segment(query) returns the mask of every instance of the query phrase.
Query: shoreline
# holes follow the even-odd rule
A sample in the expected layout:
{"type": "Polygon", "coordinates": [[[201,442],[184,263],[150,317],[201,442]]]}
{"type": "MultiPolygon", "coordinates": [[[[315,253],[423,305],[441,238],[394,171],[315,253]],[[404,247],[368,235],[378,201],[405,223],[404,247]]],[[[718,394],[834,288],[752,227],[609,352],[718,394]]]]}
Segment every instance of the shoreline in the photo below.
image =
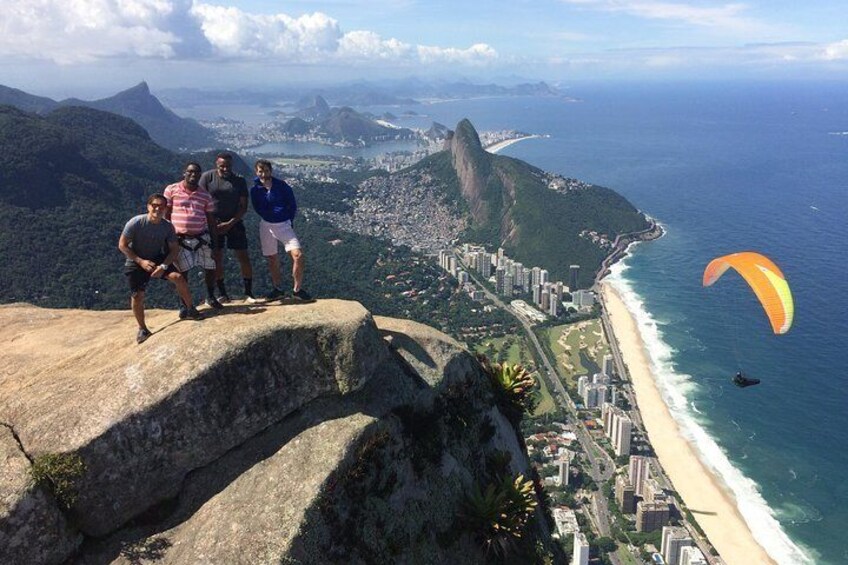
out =
{"type": "Polygon", "coordinates": [[[543,136],[536,134],[529,135],[520,137],[506,140],[498,142],[483,149],[490,153],[495,154],[509,146],[524,140],[538,138],[544,137],[543,136]]]}
{"type": "Polygon", "coordinates": [[[650,442],[665,473],[675,490],[724,561],[730,565],[777,563],[759,543],[738,509],[735,498],[719,479],[703,462],[696,448],[683,434],[678,423],[672,415],[656,383],[647,350],[635,319],[617,290],[607,281],[601,281],[604,307],[628,370],[638,409],[650,442]]]}

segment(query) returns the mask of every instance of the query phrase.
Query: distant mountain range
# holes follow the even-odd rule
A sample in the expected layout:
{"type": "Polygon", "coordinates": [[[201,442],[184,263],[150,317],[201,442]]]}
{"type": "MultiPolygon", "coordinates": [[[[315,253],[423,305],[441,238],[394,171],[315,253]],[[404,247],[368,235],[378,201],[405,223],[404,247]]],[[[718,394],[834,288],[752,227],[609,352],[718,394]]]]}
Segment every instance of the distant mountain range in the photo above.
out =
{"type": "Polygon", "coordinates": [[[545,82],[525,83],[509,86],[493,84],[478,84],[462,81],[428,81],[417,79],[410,79],[399,82],[378,84],[366,82],[319,88],[277,88],[270,90],[209,91],[193,88],[165,89],[160,92],[160,97],[173,107],[191,107],[200,99],[206,104],[250,104],[274,108],[283,108],[287,106],[304,107],[303,101],[320,96],[334,105],[362,107],[378,105],[383,106],[413,105],[424,99],[441,99],[470,98],[486,96],[564,96],[561,91],[545,82]]]}
{"type": "Polygon", "coordinates": [[[135,86],[110,97],[98,100],[88,101],[72,98],[60,101],[55,101],[49,98],[32,95],[22,91],[4,86],[0,86],[0,104],[7,104],[29,112],[46,114],[58,108],[72,106],[86,107],[113,113],[132,119],[143,127],[154,141],[164,147],[177,151],[189,151],[214,147],[216,143],[213,132],[191,119],[180,117],[162,105],[156,97],[151,94],[147,84],[143,82],[135,86]]]}
{"type": "Polygon", "coordinates": [[[376,122],[372,116],[360,113],[349,107],[332,108],[322,96],[318,95],[298,100],[298,109],[293,117],[280,126],[280,131],[289,135],[311,135],[326,139],[332,142],[344,142],[351,143],[401,139],[414,139],[417,134],[407,128],[392,127],[376,122]]]}

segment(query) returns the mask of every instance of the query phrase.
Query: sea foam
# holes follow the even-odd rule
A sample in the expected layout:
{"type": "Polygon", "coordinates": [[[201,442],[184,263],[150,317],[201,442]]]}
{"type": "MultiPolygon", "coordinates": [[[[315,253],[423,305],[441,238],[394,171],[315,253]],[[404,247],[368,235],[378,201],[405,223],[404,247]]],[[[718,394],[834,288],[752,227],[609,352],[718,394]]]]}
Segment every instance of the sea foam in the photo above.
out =
{"type": "Polygon", "coordinates": [[[802,548],[791,540],[761,494],[756,482],[747,477],[731,463],[726,454],[696,419],[702,415],[694,415],[690,401],[691,393],[698,388],[689,375],[674,371],[674,360],[675,350],[664,341],[661,328],[646,308],[643,300],[626,276],[627,268],[626,259],[612,265],[610,275],[604,280],[616,290],[636,323],[650,362],[652,375],[663,399],[683,436],[695,449],[701,461],[719,480],[735,499],[737,507],[756,540],[777,563],[789,565],[816,563],[812,550],[802,548]]]}

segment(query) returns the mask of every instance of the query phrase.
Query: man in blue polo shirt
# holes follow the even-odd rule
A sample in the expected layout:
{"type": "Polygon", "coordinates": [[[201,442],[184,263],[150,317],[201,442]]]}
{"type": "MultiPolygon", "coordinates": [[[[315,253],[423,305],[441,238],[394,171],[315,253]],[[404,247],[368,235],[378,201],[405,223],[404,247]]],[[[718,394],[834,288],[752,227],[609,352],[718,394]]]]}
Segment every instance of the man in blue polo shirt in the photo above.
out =
{"type": "Polygon", "coordinates": [[[260,217],[260,240],[262,253],[267,259],[274,289],[265,297],[269,300],[285,298],[285,294],[281,287],[282,281],[278,256],[278,242],[282,243],[286,252],[290,254],[293,261],[292,274],[294,283],[293,288],[293,298],[303,301],[312,301],[312,297],[302,288],[304,268],[304,259],[300,243],[293,230],[292,223],[297,211],[297,205],[291,187],[282,180],[272,176],[272,164],[266,160],[258,160],[255,165],[256,178],[250,191],[251,201],[255,210],[260,217]]]}

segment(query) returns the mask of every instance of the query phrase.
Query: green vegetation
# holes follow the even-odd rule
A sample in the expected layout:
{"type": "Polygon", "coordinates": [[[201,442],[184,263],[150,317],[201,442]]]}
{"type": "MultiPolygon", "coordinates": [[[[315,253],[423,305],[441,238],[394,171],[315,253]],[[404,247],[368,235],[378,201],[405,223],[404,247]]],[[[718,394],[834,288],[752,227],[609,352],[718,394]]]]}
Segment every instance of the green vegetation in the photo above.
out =
{"type": "Polygon", "coordinates": [[[78,490],[77,481],[86,471],[85,463],[78,454],[56,454],[48,453],[35,458],[31,470],[33,482],[46,488],[52,493],[63,508],[70,509],[76,501],[78,496],[78,490]]]}
{"type": "Polygon", "coordinates": [[[535,380],[521,365],[498,364],[492,365],[483,357],[481,361],[488,376],[499,408],[504,415],[512,422],[514,426],[518,427],[525,412],[531,412],[535,409],[536,398],[533,393],[535,386],[535,380]]]}
{"type": "Polygon", "coordinates": [[[514,477],[506,475],[493,481],[483,491],[476,483],[467,495],[460,513],[460,521],[466,530],[479,540],[486,555],[505,562],[511,554],[516,552],[518,542],[526,535],[526,528],[537,505],[532,481],[520,474],[514,477]]]}

